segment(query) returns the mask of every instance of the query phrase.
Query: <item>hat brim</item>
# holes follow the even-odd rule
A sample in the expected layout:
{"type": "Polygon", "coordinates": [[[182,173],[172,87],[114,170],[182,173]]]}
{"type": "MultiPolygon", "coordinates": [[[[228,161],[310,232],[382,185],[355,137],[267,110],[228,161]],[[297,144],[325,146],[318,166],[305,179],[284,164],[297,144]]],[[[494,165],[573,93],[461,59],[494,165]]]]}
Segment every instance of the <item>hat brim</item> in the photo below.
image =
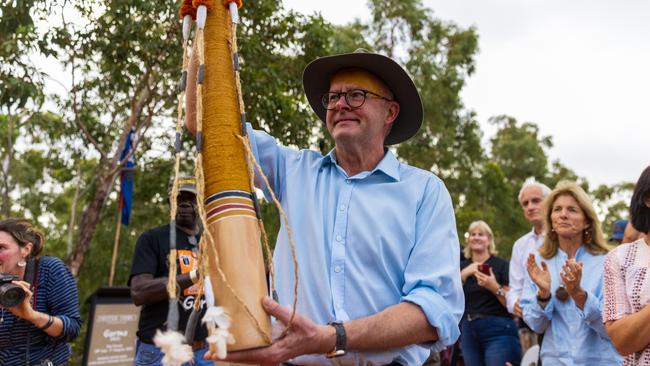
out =
{"type": "Polygon", "coordinates": [[[609,241],[622,240],[624,236],[623,234],[616,234],[612,235],[609,239],[609,241]]]}
{"type": "Polygon", "coordinates": [[[303,73],[303,87],[309,103],[312,108],[321,121],[325,122],[327,110],[323,106],[321,102],[321,96],[329,90],[331,78],[340,70],[346,68],[361,68],[374,74],[386,84],[393,94],[394,98],[400,105],[400,111],[385,141],[385,145],[393,145],[407,140],[417,133],[422,123],[423,115],[423,109],[421,99],[413,81],[402,67],[390,58],[380,54],[361,52],[356,52],[319,58],[308,64],[303,73]]]}

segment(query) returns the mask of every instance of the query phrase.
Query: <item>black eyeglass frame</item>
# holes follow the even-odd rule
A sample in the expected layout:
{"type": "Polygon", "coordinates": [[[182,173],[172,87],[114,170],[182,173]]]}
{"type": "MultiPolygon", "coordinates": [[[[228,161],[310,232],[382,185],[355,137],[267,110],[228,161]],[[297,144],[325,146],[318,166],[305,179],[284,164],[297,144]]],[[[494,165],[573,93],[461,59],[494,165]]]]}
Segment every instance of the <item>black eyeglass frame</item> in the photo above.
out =
{"type": "Polygon", "coordinates": [[[354,109],[362,107],[365,103],[368,93],[376,97],[390,102],[395,100],[390,99],[378,94],[364,89],[356,88],[341,92],[329,92],[321,94],[321,103],[326,110],[331,110],[335,109],[335,105],[340,99],[341,95],[344,95],[346,103],[352,108],[354,109]],[[352,92],[363,92],[363,99],[359,105],[354,106],[351,102],[350,104],[349,95],[352,92]],[[329,108],[330,100],[330,96],[334,96],[332,95],[336,95],[336,101],[334,101],[333,106],[329,108]]]}

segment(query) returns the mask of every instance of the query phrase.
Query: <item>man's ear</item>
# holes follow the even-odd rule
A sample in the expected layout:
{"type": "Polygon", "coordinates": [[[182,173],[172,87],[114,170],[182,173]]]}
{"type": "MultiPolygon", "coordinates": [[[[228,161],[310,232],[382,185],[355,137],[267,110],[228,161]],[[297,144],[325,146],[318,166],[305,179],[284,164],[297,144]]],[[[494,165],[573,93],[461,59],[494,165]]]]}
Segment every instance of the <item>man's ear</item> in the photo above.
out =
{"type": "Polygon", "coordinates": [[[400,106],[398,102],[394,101],[389,101],[389,106],[387,110],[386,118],[386,122],[394,123],[395,120],[399,114],[400,110],[400,106]]]}

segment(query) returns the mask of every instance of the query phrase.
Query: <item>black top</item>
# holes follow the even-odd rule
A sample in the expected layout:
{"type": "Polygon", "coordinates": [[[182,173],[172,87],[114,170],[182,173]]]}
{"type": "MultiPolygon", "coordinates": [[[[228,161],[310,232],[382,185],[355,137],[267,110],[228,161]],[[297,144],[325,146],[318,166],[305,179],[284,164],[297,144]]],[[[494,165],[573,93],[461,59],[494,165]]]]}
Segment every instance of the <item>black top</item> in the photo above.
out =
{"type": "MultiPolygon", "coordinates": [[[[169,273],[168,256],[170,252],[170,243],[169,224],[146,231],[140,236],[136,245],[129,282],[133,276],[144,273],[151,273],[155,278],[167,277],[169,273]]],[[[137,336],[143,342],[152,344],[156,329],[165,329],[168,310],[168,299],[155,303],[142,305],[139,322],[137,336]]],[[[192,237],[193,244],[191,244],[188,235],[180,230],[176,229],[177,246],[177,268],[179,274],[186,273],[197,267],[198,243],[198,237],[192,237]]],[[[192,312],[195,299],[196,287],[192,286],[179,292],[179,331],[184,332],[189,316],[192,312]]],[[[207,336],[207,328],[203,325],[199,325],[196,329],[195,340],[204,340],[207,336]]],[[[202,297],[202,312],[200,318],[204,315],[206,308],[204,299],[202,297]]]]}
{"type": "MultiPolygon", "coordinates": [[[[475,314],[497,316],[511,317],[511,315],[507,310],[507,308],[500,303],[496,295],[487,289],[479,286],[474,275],[468,277],[463,285],[463,289],[465,296],[465,314],[475,314]]],[[[502,286],[507,286],[509,282],[509,262],[496,256],[491,256],[485,263],[491,266],[497,281],[502,286]]],[[[471,260],[466,259],[461,262],[461,270],[471,264],[471,260]]]]}

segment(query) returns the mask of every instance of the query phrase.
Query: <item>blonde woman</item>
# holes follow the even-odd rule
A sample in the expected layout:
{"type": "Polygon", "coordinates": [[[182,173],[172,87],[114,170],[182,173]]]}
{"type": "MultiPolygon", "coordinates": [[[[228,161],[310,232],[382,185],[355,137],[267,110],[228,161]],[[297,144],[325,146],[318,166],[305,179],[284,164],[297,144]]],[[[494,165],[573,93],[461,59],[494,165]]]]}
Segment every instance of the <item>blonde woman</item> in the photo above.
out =
{"type": "Polygon", "coordinates": [[[545,200],[542,209],[545,222],[545,239],[537,254],[530,253],[527,264],[528,276],[525,281],[522,303],[524,321],[537,333],[544,333],[540,354],[544,366],[565,365],[619,365],[623,359],[617,353],[605,331],[601,315],[603,295],[603,265],[608,249],[603,236],[598,219],[590,199],[583,189],[573,182],[560,182],[545,200]]]}
{"type": "Polygon", "coordinates": [[[461,324],[461,347],[465,364],[475,366],[503,366],[507,361],[513,365],[519,365],[521,357],[521,348],[518,337],[518,329],[511,315],[506,309],[506,294],[508,290],[509,266],[508,262],[496,256],[496,248],[492,231],[485,221],[475,221],[469,225],[467,241],[464,251],[466,259],[461,262],[461,276],[465,298],[465,312],[461,324]]]}

